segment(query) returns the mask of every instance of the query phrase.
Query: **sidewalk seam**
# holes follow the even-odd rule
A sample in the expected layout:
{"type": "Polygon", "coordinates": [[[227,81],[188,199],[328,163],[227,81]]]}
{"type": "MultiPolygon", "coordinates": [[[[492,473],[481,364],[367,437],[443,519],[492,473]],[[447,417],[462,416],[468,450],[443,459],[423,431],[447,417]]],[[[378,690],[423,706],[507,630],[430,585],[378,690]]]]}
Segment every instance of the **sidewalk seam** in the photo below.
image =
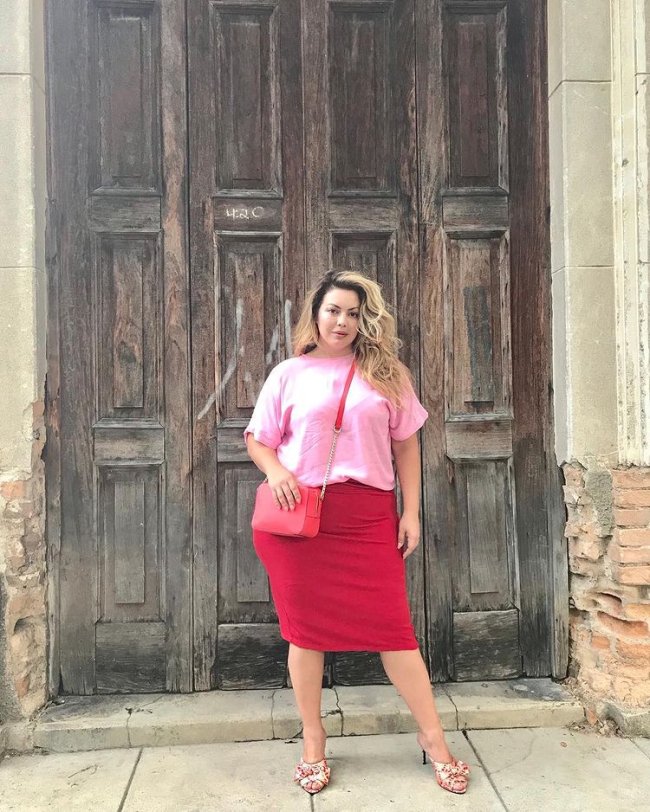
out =
{"type": "Polygon", "coordinates": [[[128,781],[126,786],[120,803],[118,807],[117,812],[122,812],[123,808],[129,792],[135,773],[143,752],[144,747],[140,747],[137,755],[128,781]]]}
{"type": "Polygon", "coordinates": [[[271,725],[272,739],[275,740],[276,738],[274,720],[274,706],[276,690],[272,690],[271,699],[271,725]]]}
{"type": "MultiPolygon", "coordinates": [[[[443,683],[442,688],[443,695],[444,693],[453,705],[455,712],[455,729],[458,730],[460,729],[459,724],[459,713],[458,708],[454,702],[453,698],[447,690],[443,683]]],[[[435,688],[434,693],[435,695],[435,688]]]]}
{"type": "Polygon", "coordinates": [[[335,686],[331,686],[333,691],[336,699],[336,706],[340,715],[341,719],[341,731],[340,735],[341,737],[345,735],[344,728],[345,719],[344,718],[343,710],[340,704],[340,699],[337,691],[335,686]]]}
{"type": "Polygon", "coordinates": [[[632,737],[625,737],[627,738],[633,743],[642,754],[646,756],[646,758],[650,759],[650,755],[643,750],[632,737]]]}
{"type": "Polygon", "coordinates": [[[472,749],[490,784],[506,812],[508,812],[508,808],[503,799],[494,782],[490,773],[469,736],[469,730],[465,729],[461,731],[461,732],[472,749]]]}

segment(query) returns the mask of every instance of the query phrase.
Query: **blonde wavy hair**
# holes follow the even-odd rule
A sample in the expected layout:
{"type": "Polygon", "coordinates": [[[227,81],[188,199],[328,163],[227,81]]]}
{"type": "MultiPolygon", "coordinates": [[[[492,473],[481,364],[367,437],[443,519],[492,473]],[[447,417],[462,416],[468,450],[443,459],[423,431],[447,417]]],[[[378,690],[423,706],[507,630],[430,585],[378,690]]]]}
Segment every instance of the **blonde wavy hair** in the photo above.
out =
{"type": "Polygon", "coordinates": [[[307,294],[298,322],[293,332],[294,355],[299,356],[312,350],[317,346],[319,338],[317,323],[318,314],[325,296],[333,287],[357,292],[360,303],[358,333],[353,344],[357,367],[361,377],[399,408],[402,403],[402,397],[413,380],[409,370],[398,358],[398,350],[403,345],[397,335],[395,321],[382,295],[381,287],[375,282],[359,273],[350,271],[328,271],[307,294]]]}

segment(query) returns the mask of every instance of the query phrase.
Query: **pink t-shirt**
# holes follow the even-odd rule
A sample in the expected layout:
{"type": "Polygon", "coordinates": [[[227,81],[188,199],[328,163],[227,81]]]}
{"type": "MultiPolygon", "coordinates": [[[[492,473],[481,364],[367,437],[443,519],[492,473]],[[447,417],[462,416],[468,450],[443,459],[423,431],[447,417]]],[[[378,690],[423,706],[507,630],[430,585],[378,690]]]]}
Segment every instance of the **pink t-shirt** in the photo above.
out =
{"type": "MultiPolygon", "coordinates": [[[[262,388],[249,423],[244,432],[244,439],[250,433],[261,443],[276,450],[280,463],[294,474],[301,484],[315,487],[322,484],[326,470],[337,411],[352,357],[314,358],[309,353],[283,361],[272,369],[262,388]]],[[[357,370],[350,387],[329,481],[333,483],[351,479],[385,490],[391,490],[395,485],[391,446],[391,438],[400,441],[411,436],[423,425],[428,415],[411,386],[401,409],[396,409],[387,398],[362,379],[357,370]]]]}

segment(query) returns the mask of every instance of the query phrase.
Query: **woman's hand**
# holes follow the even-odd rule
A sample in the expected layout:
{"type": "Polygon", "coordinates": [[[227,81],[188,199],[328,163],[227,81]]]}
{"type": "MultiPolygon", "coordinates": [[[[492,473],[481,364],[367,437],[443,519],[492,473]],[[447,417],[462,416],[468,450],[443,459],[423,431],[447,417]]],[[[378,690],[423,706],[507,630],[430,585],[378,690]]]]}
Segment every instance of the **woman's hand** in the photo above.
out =
{"type": "Polygon", "coordinates": [[[406,545],[403,554],[404,559],[408,557],[415,549],[418,545],[420,540],[420,524],[418,515],[406,512],[402,514],[399,524],[398,539],[398,549],[402,549],[406,545]]]}
{"type": "Polygon", "coordinates": [[[276,506],[284,510],[294,510],[295,504],[301,501],[298,485],[298,481],[294,475],[288,470],[279,464],[267,471],[267,478],[269,486],[273,494],[276,506]]]}

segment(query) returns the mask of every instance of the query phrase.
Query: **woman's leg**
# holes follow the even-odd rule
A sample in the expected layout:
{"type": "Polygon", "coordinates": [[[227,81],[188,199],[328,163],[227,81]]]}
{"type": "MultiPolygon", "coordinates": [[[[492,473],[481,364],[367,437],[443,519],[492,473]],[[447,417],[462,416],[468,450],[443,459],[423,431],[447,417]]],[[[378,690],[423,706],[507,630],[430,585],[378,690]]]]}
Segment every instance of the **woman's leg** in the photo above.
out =
{"type": "Polygon", "coordinates": [[[314,763],[323,759],[325,751],[326,732],[321,720],[321,702],[324,661],[324,652],[301,648],[290,642],[289,648],[288,665],[293,689],[302,723],[303,739],[303,759],[309,763],[314,763]]]}
{"type": "Polygon", "coordinates": [[[380,652],[382,663],[387,675],[407,704],[420,729],[421,746],[428,752],[432,760],[446,762],[452,758],[445,741],[444,734],[435,703],[433,691],[425,664],[418,649],[380,652]]]}

